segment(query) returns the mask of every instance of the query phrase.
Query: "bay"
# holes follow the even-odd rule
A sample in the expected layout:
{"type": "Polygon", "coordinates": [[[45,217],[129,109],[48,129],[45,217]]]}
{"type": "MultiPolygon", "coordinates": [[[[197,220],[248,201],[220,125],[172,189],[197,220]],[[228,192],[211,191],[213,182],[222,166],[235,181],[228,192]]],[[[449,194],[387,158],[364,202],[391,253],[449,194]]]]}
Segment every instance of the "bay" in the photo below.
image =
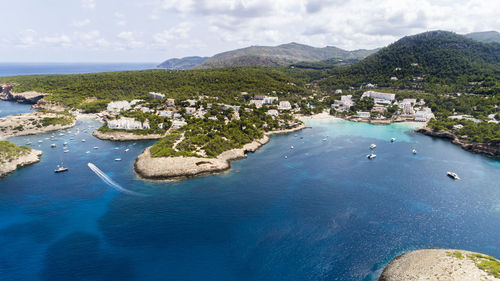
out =
{"type": "Polygon", "coordinates": [[[500,227],[500,161],[469,153],[448,142],[414,133],[412,124],[396,124],[381,126],[337,120],[308,121],[311,128],[293,134],[272,136],[271,142],[245,159],[233,163],[233,169],[228,173],[176,182],[151,182],[138,179],[133,170],[134,159],[154,141],[117,143],[98,140],[89,134],[100,125],[94,121],[80,121],[62,136],[57,132],[55,141],[47,140],[53,133],[9,139],[19,145],[31,140],[35,147],[44,151],[42,162],[19,169],[0,181],[0,279],[5,280],[249,280],[376,280],[386,264],[397,255],[410,250],[429,247],[466,249],[500,257],[498,234],[500,227]],[[92,162],[121,187],[146,195],[134,196],[120,192],[105,183],[86,166],[92,162]],[[68,173],[56,174],[52,171],[62,160],[69,169],[68,173]],[[377,144],[375,160],[366,159],[371,142],[377,144]],[[455,181],[446,176],[447,171],[456,171],[463,180],[455,181]],[[68,142],[69,153],[63,153],[63,141],[68,142]],[[419,154],[410,153],[414,147],[419,154]]]}

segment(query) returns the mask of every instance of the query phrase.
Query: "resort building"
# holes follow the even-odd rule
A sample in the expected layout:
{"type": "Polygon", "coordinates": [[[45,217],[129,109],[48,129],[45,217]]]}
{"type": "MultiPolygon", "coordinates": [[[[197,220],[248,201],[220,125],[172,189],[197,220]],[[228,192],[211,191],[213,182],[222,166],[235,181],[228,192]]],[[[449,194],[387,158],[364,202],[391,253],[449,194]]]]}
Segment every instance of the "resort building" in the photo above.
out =
{"type": "Polygon", "coordinates": [[[291,110],[292,107],[289,101],[280,101],[278,107],[279,110],[291,110]]]}
{"type": "Polygon", "coordinates": [[[196,112],[196,108],[192,107],[187,107],[185,108],[186,110],[186,114],[189,114],[190,115],[195,113],[196,112]]]}
{"type": "Polygon", "coordinates": [[[261,100],[253,99],[255,100],[250,100],[249,104],[252,105],[253,103],[256,107],[257,108],[261,108],[263,104],[263,101],[261,100]]]}
{"type": "Polygon", "coordinates": [[[108,127],[111,129],[123,129],[127,130],[142,129],[148,129],[150,128],[149,123],[147,120],[143,123],[134,119],[134,118],[121,117],[120,119],[111,120],[107,122],[108,127]]]}
{"type": "Polygon", "coordinates": [[[267,97],[265,95],[254,95],[254,100],[263,100],[267,97]]]}
{"type": "Polygon", "coordinates": [[[361,98],[370,97],[374,99],[381,100],[389,101],[392,102],[395,98],[395,94],[386,93],[371,91],[368,91],[364,92],[361,98]]]}
{"type": "Polygon", "coordinates": [[[171,118],[173,117],[173,112],[171,111],[158,111],[158,113],[157,113],[160,117],[164,117],[171,118]]]}
{"type": "Polygon", "coordinates": [[[266,114],[274,117],[279,115],[278,111],[274,109],[270,109],[272,110],[268,110],[266,113],[266,114]]]}
{"type": "Polygon", "coordinates": [[[187,122],[180,120],[174,120],[172,123],[172,129],[178,129],[182,127],[183,126],[187,125],[187,122]]]}
{"type": "Polygon", "coordinates": [[[357,112],[357,116],[360,118],[369,118],[370,116],[370,112],[357,112]]]}
{"type": "Polygon", "coordinates": [[[107,106],[107,111],[109,112],[113,112],[117,113],[123,110],[130,110],[133,105],[143,100],[132,100],[131,102],[125,101],[120,101],[110,102],[107,106]]]}
{"type": "Polygon", "coordinates": [[[165,96],[165,95],[160,93],[150,92],[149,93],[149,97],[156,100],[161,100],[166,97],[165,96]]]}
{"type": "Polygon", "coordinates": [[[270,105],[268,104],[273,104],[274,101],[278,101],[278,97],[265,97],[263,100],[263,104],[270,105]]]}
{"type": "Polygon", "coordinates": [[[426,107],[421,110],[417,111],[414,116],[414,120],[418,122],[426,122],[435,117],[430,108],[426,107]]]}

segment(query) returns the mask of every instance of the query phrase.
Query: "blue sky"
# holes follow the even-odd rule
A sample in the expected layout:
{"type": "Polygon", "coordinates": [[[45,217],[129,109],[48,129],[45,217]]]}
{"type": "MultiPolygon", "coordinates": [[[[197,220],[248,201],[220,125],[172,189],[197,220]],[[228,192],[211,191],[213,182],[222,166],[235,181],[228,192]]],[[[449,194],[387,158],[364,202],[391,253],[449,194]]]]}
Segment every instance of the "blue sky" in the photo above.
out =
{"type": "Polygon", "coordinates": [[[194,55],[209,56],[220,52],[252,45],[276,45],[293,41],[320,47],[330,45],[346,49],[373,48],[384,46],[406,35],[439,29],[462,33],[491,30],[500,30],[500,1],[422,0],[378,0],[227,0],[144,0],[140,1],[124,0],[1,0],[2,13],[0,54],[3,62],[160,62],[168,58],[194,55]]]}

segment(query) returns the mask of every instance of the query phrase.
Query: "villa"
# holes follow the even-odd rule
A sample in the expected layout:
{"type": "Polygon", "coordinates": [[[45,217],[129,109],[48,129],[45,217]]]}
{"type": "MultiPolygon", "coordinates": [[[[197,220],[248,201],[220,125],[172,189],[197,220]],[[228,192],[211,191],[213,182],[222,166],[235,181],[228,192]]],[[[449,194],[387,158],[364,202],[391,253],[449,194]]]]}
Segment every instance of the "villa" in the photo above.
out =
{"type": "Polygon", "coordinates": [[[278,107],[279,110],[291,110],[291,105],[289,101],[280,101],[278,107]]]}
{"type": "Polygon", "coordinates": [[[143,123],[134,119],[134,118],[121,117],[120,119],[112,120],[108,121],[107,124],[110,129],[123,129],[127,130],[142,129],[148,129],[150,128],[149,123],[147,120],[143,123]]]}
{"type": "Polygon", "coordinates": [[[377,103],[377,101],[385,103],[388,101],[390,104],[395,98],[395,94],[386,93],[371,91],[368,91],[364,92],[361,98],[369,97],[373,98],[377,103]]]}
{"type": "Polygon", "coordinates": [[[150,92],[149,93],[149,97],[156,100],[161,100],[166,97],[165,96],[165,95],[160,93],[150,92]]]}

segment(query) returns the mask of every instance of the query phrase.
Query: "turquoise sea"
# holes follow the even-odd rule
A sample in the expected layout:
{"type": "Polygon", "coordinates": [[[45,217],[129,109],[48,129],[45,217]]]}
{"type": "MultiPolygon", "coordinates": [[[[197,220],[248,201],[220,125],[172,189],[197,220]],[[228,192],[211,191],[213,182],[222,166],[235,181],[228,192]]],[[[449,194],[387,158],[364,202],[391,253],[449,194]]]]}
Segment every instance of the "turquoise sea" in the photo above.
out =
{"type": "Polygon", "coordinates": [[[41,162],[20,169],[0,181],[0,280],[376,280],[386,264],[397,255],[418,248],[460,248],[500,257],[500,162],[483,156],[469,153],[446,141],[414,133],[408,124],[381,126],[332,120],[308,121],[311,128],[293,134],[272,136],[271,142],[245,159],[233,163],[233,169],[228,173],[176,182],[152,182],[139,180],[133,172],[134,159],[152,141],[115,143],[96,139],[89,134],[100,125],[94,121],[79,121],[76,127],[55,134],[56,141],[48,140],[52,133],[35,136],[10,138],[15,143],[24,144],[29,140],[44,153],[41,162]],[[90,161],[121,187],[146,195],[136,196],[121,192],[109,185],[87,167],[90,161]],[[56,174],[52,171],[62,160],[69,169],[67,173],[56,174]],[[366,158],[371,143],[375,143],[377,157],[371,161],[366,158]],[[447,171],[456,171],[463,180],[454,181],[446,176],[447,171]],[[63,154],[63,144],[66,140],[70,152],[63,154]],[[415,155],[411,153],[413,147],[419,152],[415,155]],[[74,137],[77,127],[81,132],[74,137]]]}

